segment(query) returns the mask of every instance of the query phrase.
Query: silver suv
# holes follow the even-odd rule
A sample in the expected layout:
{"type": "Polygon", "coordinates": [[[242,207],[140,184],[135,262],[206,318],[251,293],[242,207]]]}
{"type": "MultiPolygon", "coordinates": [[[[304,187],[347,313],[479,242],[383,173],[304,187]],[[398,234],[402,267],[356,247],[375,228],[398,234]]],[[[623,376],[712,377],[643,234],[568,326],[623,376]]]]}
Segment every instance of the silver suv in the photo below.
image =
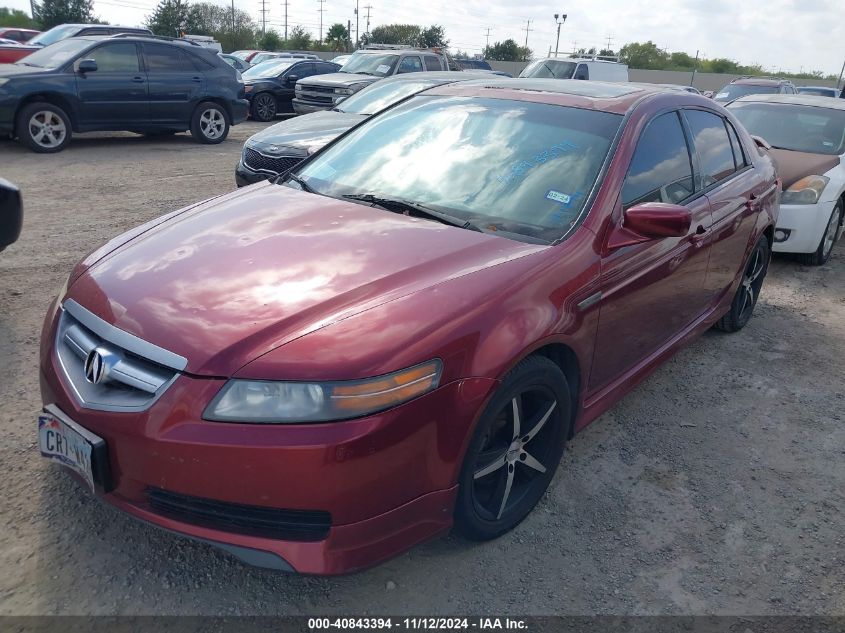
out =
{"type": "Polygon", "coordinates": [[[301,114],[330,109],[347,97],[376,81],[385,77],[406,73],[449,70],[448,62],[444,54],[428,49],[388,48],[358,50],[352,55],[339,72],[304,78],[296,83],[293,107],[296,113],[301,114]]]}

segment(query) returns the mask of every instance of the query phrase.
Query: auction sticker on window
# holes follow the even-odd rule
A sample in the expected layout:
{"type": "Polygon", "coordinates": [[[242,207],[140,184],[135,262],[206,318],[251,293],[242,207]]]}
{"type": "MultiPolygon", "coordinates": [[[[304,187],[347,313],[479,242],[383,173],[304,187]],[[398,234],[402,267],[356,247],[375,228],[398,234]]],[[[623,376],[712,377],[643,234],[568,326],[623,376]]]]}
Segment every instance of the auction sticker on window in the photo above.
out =
{"type": "Polygon", "coordinates": [[[382,73],[387,73],[391,70],[389,65],[382,64],[384,65],[379,65],[376,70],[377,72],[382,73]]]}
{"type": "Polygon", "coordinates": [[[549,190],[545,197],[550,200],[561,203],[562,204],[569,205],[572,199],[570,195],[554,190],[549,190]]]}

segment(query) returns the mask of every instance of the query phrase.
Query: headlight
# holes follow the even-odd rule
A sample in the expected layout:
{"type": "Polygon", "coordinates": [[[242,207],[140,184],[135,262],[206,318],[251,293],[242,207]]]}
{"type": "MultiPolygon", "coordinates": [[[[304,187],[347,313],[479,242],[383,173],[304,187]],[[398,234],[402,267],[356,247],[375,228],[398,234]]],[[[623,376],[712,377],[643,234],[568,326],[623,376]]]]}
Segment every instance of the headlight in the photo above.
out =
{"type": "Polygon", "coordinates": [[[337,88],[334,90],[335,94],[344,95],[351,95],[355,92],[350,88],[337,88]]]}
{"type": "Polygon", "coordinates": [[[361,380],[318,383],[261,381],[232,379],[224,386],[207,408],[203,415],[205,420],[253,423],[295,423],[322,422],[355,418],[392,408],[437,388],[442,370],[442,363],[436,359],[391,374],[361,380]]]}
{"type": "Polygon", "coordinates": [[[783,192],[781,199],[781,204],[808,205],[815,204],[818,202],[825,187],[829,181],[828,177],[817,175],[812,175],[801,179],[789,187],[787,191],[783,192]]]}

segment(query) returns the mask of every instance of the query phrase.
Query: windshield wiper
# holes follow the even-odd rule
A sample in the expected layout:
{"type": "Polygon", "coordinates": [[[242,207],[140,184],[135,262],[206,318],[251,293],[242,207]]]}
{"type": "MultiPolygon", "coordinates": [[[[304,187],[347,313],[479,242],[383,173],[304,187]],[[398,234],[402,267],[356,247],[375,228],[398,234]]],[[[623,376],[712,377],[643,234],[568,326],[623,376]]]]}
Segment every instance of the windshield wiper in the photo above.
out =
{"type": "Polygon", "coordinates": [[[281,174],[273,180],[274,184],[280,184],[286,181],[291,181],[296,182],[300,186],[301,190],[310,193],[317,193],[307,182],[297,175],[292,173],[288,173],[287,175],[281,174]],[[284,180],[281,179],[285,176],[284,180]]]}
{"type": "Polygon", "coordinates": [[[468,221],[433,209],[422,204],[411,201],[377,196],[373,194],[347,194],[342,197],[347,199],[360,201],[380,206],[390,211],[394,209],[399,209],[434,219],[443,223],[478,232],[482,232],[480,228],[468,221]]]}

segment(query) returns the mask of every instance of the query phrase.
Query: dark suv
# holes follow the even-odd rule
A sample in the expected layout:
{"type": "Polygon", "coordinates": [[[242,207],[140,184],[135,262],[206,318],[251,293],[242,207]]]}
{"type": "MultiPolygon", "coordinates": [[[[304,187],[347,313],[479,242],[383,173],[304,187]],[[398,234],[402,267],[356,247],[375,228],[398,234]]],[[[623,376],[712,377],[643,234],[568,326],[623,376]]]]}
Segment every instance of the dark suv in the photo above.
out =
{"type": "Polygon", "coordinates": [[[714,96],[714,100],[718,102],[725,103],[731,102],[740,97],[751,94],[795,94],[796,92],[794,85],[790,80],[777,78],[743,76],[733,80],[725,86],[714,96]]]}
{"type": "Polygon", "coordinates": [[[73,132],[106,131],[130,131],[145,134],[170,134],[188,130],[201,143],[220,143],[227,137],[230,126],[246,119],[248,104],[240,75],[212,50],[187,41],[136,35],[116,35],[109,37],[83,37],[66,39],[46,47],[13,64],[0,65],[0,134],[10,134],[38,153],[58,152],[66,146],[73,132]]]}

